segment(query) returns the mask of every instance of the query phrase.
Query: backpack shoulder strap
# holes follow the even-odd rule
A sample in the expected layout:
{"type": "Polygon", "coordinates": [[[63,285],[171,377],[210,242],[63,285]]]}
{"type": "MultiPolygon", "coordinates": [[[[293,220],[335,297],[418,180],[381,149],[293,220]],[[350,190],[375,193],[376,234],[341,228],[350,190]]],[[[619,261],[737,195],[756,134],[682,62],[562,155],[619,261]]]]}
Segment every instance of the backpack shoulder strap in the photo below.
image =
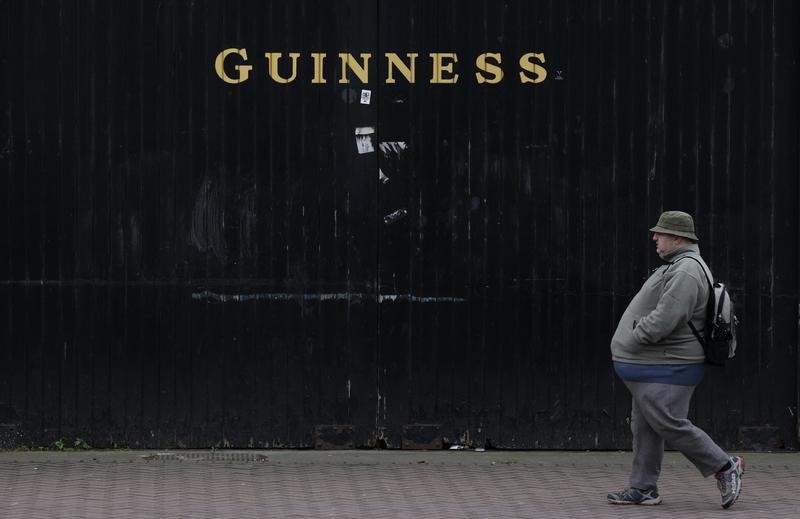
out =
{"type": "Polygon", "coordinates": [[[701,268],[704,274],[709,285],[710,291],[711,289],[713,293],[713,284],[711,280],[711,276],[707,266],[704,263],[694,256],[688,255],[678,259],[674,262],[672,264],[676,263],[681,260],[686,258],[694,260],[701,268]]]}
{"type": "MultiPolygon", "coordinates": [[[[706,265],[696,257],[689,255],[678,259],[673,264],[683,259],[688,258],[693,260],[700,265],[701,269],[705,276],[708,283],[709,289],[709,298],[713,297],[714,293],[714,289],[713,285],[711,281],[711,277],[706,265]]],[[[687,324],[693,333],[700,343],[705,348],[706,343],[705,339],[701,337],[698,331],[690,319],[687,324]]],[[[713,312],[713,305],[712,308],[713,312]]]]}

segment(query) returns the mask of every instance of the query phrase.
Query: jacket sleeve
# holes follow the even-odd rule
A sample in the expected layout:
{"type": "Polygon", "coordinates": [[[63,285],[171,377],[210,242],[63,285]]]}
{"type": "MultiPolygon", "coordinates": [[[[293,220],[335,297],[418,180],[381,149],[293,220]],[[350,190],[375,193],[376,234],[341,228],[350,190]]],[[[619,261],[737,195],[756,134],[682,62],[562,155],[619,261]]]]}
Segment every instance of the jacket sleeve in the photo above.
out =
{"type": "Polygon", "coordinates": [[[659,342],[669,335],[679,326],[685,326],[694,314],[698,296],[698,281],[684,271],[677,271],[665,279],[664,291],[654,310],[639,320],[633,331],[633,335],[638,342],[644,344],[654,344],[659,342]]]}

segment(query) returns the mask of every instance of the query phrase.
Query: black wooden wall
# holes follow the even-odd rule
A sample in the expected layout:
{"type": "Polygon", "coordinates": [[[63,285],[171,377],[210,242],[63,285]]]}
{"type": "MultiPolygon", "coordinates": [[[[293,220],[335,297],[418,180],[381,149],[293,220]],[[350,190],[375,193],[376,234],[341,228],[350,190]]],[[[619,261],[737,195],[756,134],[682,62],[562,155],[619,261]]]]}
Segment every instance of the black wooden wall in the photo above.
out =
{"type": "Polygon", "coordinates": [[[330,431],[347,445],[400,447],[413,430],[452,443],[510,448],[628,448],[628,393],[612,373],[608,345],[617,320],[650,269],[659,263],[647,232],[663,209],[684,209],[696,215],[702,250],[718,278],[729,281],[742,319],[739,356],[726,368],[709,372],[697,395],[691,416],[725,446],[794,449],[798,444],[798,71],[797,5],[790,1],[428,1],[256,2],[1,0],[0,4],[0,186],[0,446],[35,446],[78,437],[99,447],[309,447],[330,431]],[[215,74],[215,57],[225,48],[245,48],[253,68],[246,82],[228,85],[215,74]],[[417,53],[416,82],[387,83],[385,52],[417,53]],[[367,85],[350,72],[350,84],[340,84],[339,53],[372,53],[367,85]],[[431,53],[456,53],[456,84],[431,84],[431,53]],[[475,59],[486,52],[501,54],[504,78],[496,84],[477,83],[475,59]],[[264,52],[282,52],[281,75],[290,74],[289,52],[300,53],[295,81],[283,85],[270,80],[264,52]],[[545,81],[522,84],[518,59],[528,53],[544,53],[545,81]],[[313,52],[326,53],[325,83],[314,83],[313,52]],[[358,152],[368,138],[374,152],[358,152]],[[357,128],[375,129],[357,138],[357,128]]]}

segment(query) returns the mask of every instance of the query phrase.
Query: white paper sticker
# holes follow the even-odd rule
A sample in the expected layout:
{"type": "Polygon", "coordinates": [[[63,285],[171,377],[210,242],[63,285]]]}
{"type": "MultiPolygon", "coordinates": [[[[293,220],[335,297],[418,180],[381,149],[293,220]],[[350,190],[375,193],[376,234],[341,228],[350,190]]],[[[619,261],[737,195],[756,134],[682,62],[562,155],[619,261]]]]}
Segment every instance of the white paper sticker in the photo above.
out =
{"type": "Polygon", "coordinates": [[[361,90],[361,94],[360,101],[361,104],[370,104],[371,95],[371,91],[369,90],[361,90]]]}

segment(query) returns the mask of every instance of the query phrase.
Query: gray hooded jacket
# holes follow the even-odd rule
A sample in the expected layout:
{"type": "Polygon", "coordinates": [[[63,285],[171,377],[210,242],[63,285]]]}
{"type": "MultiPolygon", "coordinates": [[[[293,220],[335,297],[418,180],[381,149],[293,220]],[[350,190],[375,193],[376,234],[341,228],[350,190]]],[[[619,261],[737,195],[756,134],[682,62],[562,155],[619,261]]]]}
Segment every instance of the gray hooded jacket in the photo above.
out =
{"type": "Polygon", "coordinates": [[[620,320],[611,342],[612,357],[614,361],[644,364],[689,364],[705,362],[703,348],[687,324],[690,319],[702,336],[705,327],[706,307],[709,294],[709,285],[701,266],[692,259],[680,259],[692,256],[703,262],[697,244],[690,244],[663,258],[668,263],[660,267],[649,277],[635,297],[631,301],[620,320]]]}

